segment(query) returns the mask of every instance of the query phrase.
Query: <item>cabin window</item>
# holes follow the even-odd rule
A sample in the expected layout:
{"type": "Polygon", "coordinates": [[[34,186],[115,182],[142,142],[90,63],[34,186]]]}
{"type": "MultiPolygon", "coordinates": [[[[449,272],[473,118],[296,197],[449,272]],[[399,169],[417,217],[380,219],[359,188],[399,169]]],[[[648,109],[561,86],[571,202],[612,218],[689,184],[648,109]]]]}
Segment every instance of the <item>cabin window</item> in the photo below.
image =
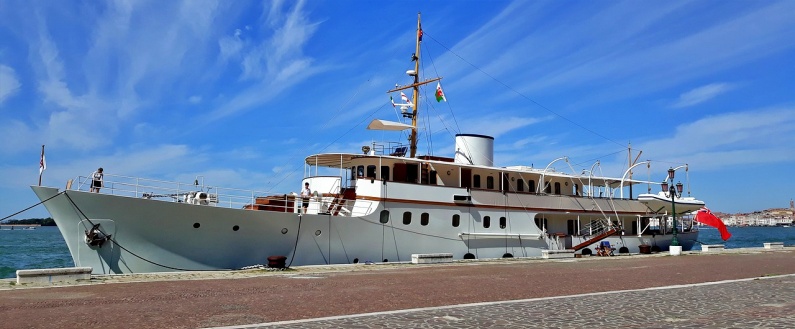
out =
{"type": "Polygon", "coordinates": [[[638,233],[637,221],[632,221],[631,224],[631,234],[633,235],[637,235],[638,233]]]}
{"type": "Polygon", "coordinates": [[[461,171],[461,187],[467,188],[471,188],[472,186],[471,181],[472,177],[471,173],[471,169],[466,169],[462,168],[461,171]]]}
{"type": "Polygon", "coordinates": [[[576,220],[569,219],[571,220],[567,220],[567,234],[570,235],[577,235],[576,232],[577,232],[576,228],[577,222],[576,220]]]}
{"type": "Polygon", "coordinates": [[[536,192],[536,185],[534,180],[528,180],[528,192],[536,192]]]}
{"type": "Polygon", "coordinates": [[[388,182],[390,175],[390,167],[388,166],[381,166],[381,179],[383,180],[387,180],[388,182]]]}
{"type": "Polygon", "coordinates": [[[481,176],[479,174],[475,174],[473,177],[473,188],[480,188],[481,186],[480,180],[481,176]]]}
{"type": "Polygon", "coordinates": [[[573,187],[573,195],[578,196],[580,196],[579,186],[578,184],[574,184],[573,187]]]}
{"type": "Polygon", "coordinates": [[[411,213],[409,212],[404,212],[403,217],[403,224],[405,225],[409,225],[411,222],[411,213]]]}
{"type": "Polygon", "coordinates": [[[559,182],[555,182],[554,185],[555,190],[555,194],[560,195],[561,193],[561,186],[559,182]]]}
{"type": "Polygon", "coordinates": [[[501,191],[506,192],[510,190],[510,186],[509,175],[505,174],[501,174],[502,178],[500,189],[501,187],[501,191]]]}
{"type": "Polygon", "coordinates": [[[551,183],[547,182],[545,182],[545,188],[544,186],[545,193],[550,194],[552,193],[552,187],[551,183]]]}
{"type": "Polygon", "coordinates": [[[543,231],[547,231],[546,230],[548,223],[546,218],[535,218],[534,220],[537,227],[543,231]]]}
{"type": "Polygon", "coordinates": [[[490,216],[485,216],[483,219],[483,227],[485,228],[489,228],[490,226],[490,216]]]}
{"type": "Polygon", "coordinates": [[[364,167],[365,166],[361,165],[357,167],[357,177],[364,177],[364,167]]]}
{"type": "Polygon", "coordinates": [[[486,177],[487,189],[494,189],[494,177],[492,176],[488,176],[486,177]]]}
{"type": "Polygon", "coordinates": [[[520,178],[521,179],[517,179],[517,192],[523,192],[524,190],[524,181],[520,178]]]}
{"type": "Polygon", "coordinates": [[[429,214],[427,213],[422,213],[421,216],[421,225],[423,226],[427,226],[429,223],[429,214]]]}
{"type": "Polygon", "coordinates": [[[387,210],[382,210],[380,213],[380,223],[386,224],[389,220],[389,211],[387,210]]]}
{"type": "Polygon", "coordinates": [[[357,176],[356,178],[356,168],[357,167],[353,166],[352,165],[350,173],[351,177],[351,180],[356,180],[357,176]]]}
{"type": "Polygon", "coordinates": [[[414,164],[408,163],[410,164],[406,164],[406,182],[413,183],[418,183],[419,165],[415,163],[414,164]]]}
{"type": "Polygon", "coordinates": [[[429,184],[432,185],[437,185],[437,171],[433,170],[431,170],[429,176],[429,184]]]}
{"type": "Polygon", "coordinates": [[[507,221],[506,217],[500,217],[499,222],[500,227],[501,229],[505,229],[507,225],[507,221]]]}
{"type": "Polygon", "coordinates": [[[376,178],[376,166],[374,165],[368,165],[367,168],[367,177],[370,178],[376,178]]]}
{"type": "Polygon", "coordinates": [[[458,214],[454,214],[452,217],[452,226],[455,227],[459,227],[460,223],[460,215],[458,214]]]}

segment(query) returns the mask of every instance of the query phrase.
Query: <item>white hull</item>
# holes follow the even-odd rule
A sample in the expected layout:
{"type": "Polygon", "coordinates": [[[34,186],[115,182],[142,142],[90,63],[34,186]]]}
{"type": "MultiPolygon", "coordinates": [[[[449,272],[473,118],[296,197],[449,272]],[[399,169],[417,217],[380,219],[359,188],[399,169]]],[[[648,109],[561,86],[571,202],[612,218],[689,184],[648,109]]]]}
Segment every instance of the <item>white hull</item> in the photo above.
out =
{"type": "MultiPolygon", "coordinates": [[[[468,207],[430,206],[420,211],[430,212],[434,220],[422,227],[416,217],[413,225],[403,225],[400,213],[412,210],[393,203],[389,205],[393,214],[387,224],[379,223],[379,214],[383,206],[377,203],[370,214],[362,216],[340,216],[234,209],[69,190],[45,203],[61,231],[76,265],[92,267],[95,274],[110,274],[197,270],[235,269],[266,263],[269,256],[284,255],[290,265],[346,264],[360,262],[406,262],[416,253],[452,253],[455,259],[463,259],[468,252],[478,258],[499,258],[509,254],[514,257],[539,257],[542,249],[565,249],[561,242],[554,246],[531,221],[535,214],[519,213],[508,215],[518,218],[505,229],[498,228],[496,217],[490,229],[482,228],[481,213],[472,213],[472,219],[462,218],[459,228],[451,229],[450,221],[436,218],[451,218],[448,214],[466,212],[468,207]],[[104,233],[111,234],[112,240],[100,247],[87,245],[85,237],[92,224],[100,224],[104,233]]],[[[661,245],[665,251],[669,242],[663,236],[640,238],[627,236],[620,238],[614,236],[606,239],[615,245],[622,244],[637,252],[640,244],[661,245]]],[[[33,186],[33,190],[42,201],[58,193],[58,189],[33,186]]],[[[680,235],[680,242],[688,251],[696,236],[680,235]]]]}

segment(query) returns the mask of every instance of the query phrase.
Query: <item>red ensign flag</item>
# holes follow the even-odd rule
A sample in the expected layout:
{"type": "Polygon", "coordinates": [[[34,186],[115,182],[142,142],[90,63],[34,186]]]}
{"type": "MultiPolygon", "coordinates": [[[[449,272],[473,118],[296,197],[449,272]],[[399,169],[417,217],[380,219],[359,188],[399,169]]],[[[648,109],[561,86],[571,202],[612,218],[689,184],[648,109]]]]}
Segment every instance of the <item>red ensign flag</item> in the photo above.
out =
{"type": "Polygon", "coordinates": [[[721,237],[724,241],[728,240],[731,236],[727,229],[722,220],[717,217],[707,208],[703,207],[697,212],[695,216],[695,220],[706,225],[714,227],[718,229],[721,235],[721,237]]]}

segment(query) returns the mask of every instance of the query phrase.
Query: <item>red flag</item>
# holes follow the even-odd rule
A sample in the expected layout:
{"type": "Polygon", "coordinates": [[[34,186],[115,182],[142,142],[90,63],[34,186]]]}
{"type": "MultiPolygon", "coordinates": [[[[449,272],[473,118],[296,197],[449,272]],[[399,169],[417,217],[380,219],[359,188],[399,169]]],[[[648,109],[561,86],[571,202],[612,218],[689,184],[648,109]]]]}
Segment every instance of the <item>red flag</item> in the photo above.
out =
{"type": "Polygon", "coordinates": [[[721,238],[725,241],[729,239],[731,235],[728,231],[722,220],[714,215],[708,208],[703,207],[695,214],[695,220],[706,225],[714,227],[718,229],[721,234],[721,238]]]}

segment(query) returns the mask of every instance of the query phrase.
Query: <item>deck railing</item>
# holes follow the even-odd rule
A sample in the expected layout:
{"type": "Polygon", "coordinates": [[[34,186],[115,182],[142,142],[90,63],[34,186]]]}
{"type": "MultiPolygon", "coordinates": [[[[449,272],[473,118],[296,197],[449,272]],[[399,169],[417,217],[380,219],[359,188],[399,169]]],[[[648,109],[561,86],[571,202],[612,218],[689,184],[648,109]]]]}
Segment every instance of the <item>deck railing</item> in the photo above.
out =
{"type": "MultiPolygon", "coordinates": [[[[267,206],[269,210],[284,212],[301,212],[303,207],[301,196],[294,192],[280,193],[269,191],[261,191],[218,187],[205,185],[203,181],[198,179],[191,183],[176,182],[119,175],[104,174],[103,183],[99,193],[138,198],[155,199],[174,202],[189,202],[199,192],[204,192],[208,194],[207,204],[219,207],[244,209],[248,206],[257,204],[257,198],[267,198],[279,202],[267,206]]],[[[335,197],[318,195],[311,198],[310,204],[317,204],[312,208],[314,213],[324,213],[329,211],[323,207],[329,207],[335,197]]],[[[91,191],[92,177],[78,176],[71,185],[71,190],[86,191],[91,191]]],[[[355,204],[354,200],[340,200],[336,207],[340,209],[339,214],[343,216],[353,212],[355,204]]],[[[326,193],[328,194],[339,195],[339,185],[335,185],[332,189],[337,188],[336,193],[326,193]]],[[[371,204],[360,210],[367,212],[371,209],[371,204]]]]}

